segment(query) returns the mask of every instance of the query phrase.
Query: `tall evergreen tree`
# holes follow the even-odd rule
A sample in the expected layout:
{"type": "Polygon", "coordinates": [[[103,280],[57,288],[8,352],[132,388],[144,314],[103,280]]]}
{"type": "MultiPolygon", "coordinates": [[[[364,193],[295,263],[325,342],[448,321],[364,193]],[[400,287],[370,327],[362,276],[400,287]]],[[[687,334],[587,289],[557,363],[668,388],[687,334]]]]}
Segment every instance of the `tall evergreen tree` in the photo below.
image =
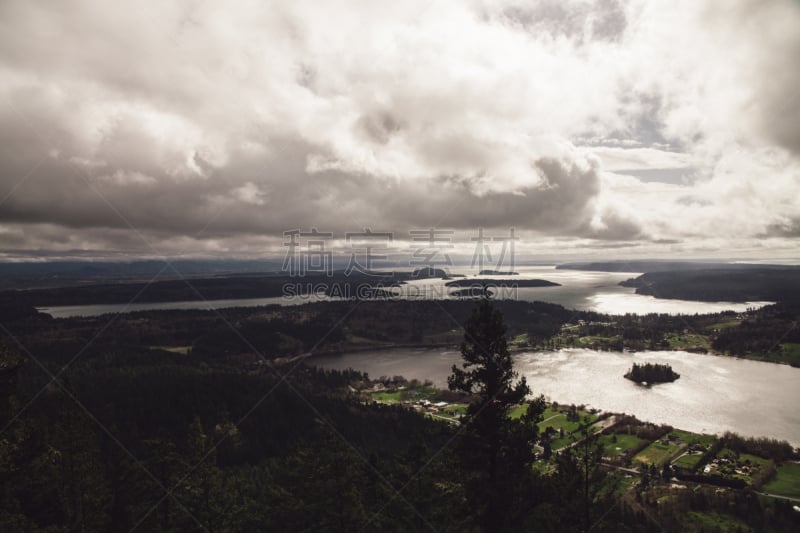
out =
{"type": "Polygon", "coordinates": [[[454,364],[448,383],[450,390],[472,394],[473,398],[464,421],[466,426],[461,434],[459,453],[464,469],[468,474],[466,490],[473,515],[477,517],[478,525],[483,531],[507,531],[518,530],[536,501],[533,470],[534,446],[538,433],[537,422],[541,420],[545,402],[542,396],[530,404],[524,415],[515,420],[509,416],[511,408],[523,402],[530,393],[525,378],[518,379],[507,344],[506,329],[502,315],[488,298],[483,298],[474,310],[466,325],[461,351],[464,362],[460,368],[454,364]]]}

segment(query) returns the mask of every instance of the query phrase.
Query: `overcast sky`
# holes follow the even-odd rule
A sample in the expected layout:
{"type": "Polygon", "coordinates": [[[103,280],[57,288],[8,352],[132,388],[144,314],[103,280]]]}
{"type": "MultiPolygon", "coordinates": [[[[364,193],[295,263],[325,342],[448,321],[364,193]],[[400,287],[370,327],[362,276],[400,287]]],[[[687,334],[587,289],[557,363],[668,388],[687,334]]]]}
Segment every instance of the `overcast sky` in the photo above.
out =
{"type": "Polygon", "coordinates": [[[514,226],[524,239],[519,248],[540,256],[800,257],[800,2],[791,0],[659,1],[449,1],[199,1],[143,2],[2,0],[0,10],[0,255],[6,258],[178,254],[193,255],[255,255],[280,252],[284,230],[316,227],[342,238],[347,230],[393,231],[400,241],[414,228],[439,227],[467,236],[481,226],[501,231],[514,226]]]}

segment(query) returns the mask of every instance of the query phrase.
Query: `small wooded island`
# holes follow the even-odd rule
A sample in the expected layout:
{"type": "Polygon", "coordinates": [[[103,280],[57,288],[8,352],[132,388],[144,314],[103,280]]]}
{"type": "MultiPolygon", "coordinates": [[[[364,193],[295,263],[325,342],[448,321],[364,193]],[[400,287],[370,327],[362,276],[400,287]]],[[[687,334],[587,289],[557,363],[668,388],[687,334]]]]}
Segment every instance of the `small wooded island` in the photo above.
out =
{"type": "Polygon", "coordinates": [[[550,287],[559,286],[561,284],[542,279],[524,279],[502,280],[468,278],[446,282],[446,287],[505,287],[518,288],[541,287],[550,287]]]}
{"type": "Polygon", "coordinates": [[[642,364],[634,363],[633,365],[623,377],[639,383],[645,383],[650,384],[672,382],[679,378],[681,374],[675,373],[669,364],[647,363],[642,364]]]}

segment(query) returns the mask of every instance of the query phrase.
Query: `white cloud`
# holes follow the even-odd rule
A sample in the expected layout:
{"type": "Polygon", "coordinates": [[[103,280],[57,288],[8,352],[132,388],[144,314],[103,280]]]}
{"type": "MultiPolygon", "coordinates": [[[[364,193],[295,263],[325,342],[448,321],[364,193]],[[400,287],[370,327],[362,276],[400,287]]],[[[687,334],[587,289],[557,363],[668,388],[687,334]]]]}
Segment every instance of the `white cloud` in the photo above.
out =
{"type": "Polygon", "coordinates": [[[29,246],[59,245],[58,228],[70,236],[80,227],[97,244],[103,229],[121,243],[117,229],[125,226],[96,194],[117,205],[131,222],[165,247],[187,239],[202,251],[223,239],[242,245],[256,235],[275,235],[295,225],[345,228],[349,225],[516,225],[532,234],[561,238],[639,241],[724,239],[748,247],[763,235],[791,233],[800,216],[790,199],[799,196],[800,99],[791,99],[800,83],[796,60],[800,52],[800,6],[789,1],[677,2],[614,1],[462,2],[456,0],[392,2],[233,2],[224,6],[189,2],[117,5],[87,0],[66,5],[7,1],[0,5],[0,96],[9,104],[0,108],[0,192],[8,191],[48,152],[56,153],[0,207],[0,220],[12,229],[0,235],[0,248],[26,245],[8,237],[14,228],[48,227],[29,246]],[[692,180],[676,185],[649,183],[608,172],[691,168],[692,180]],[[212,218],[216,221],[204,236],[192,236],[212,218]]]}
{"type": "Polygon", "coordinates": [[[252,182],[248,182],[232,191],[232,196],[237,200],[244,203],[260,206],[265,205],[266,201],[266,193],[257,185],[252,182]]]}
{"type": "Polygon", "coordinates": [[[677,169],[691,167],[695,162],[689,153],[667,151],[654,148],[623,148],[598,146],[583,149],[585,152],[593,154],[600,158],[604,169],[611,171],[630,170],[666,169],[677,169]]]}

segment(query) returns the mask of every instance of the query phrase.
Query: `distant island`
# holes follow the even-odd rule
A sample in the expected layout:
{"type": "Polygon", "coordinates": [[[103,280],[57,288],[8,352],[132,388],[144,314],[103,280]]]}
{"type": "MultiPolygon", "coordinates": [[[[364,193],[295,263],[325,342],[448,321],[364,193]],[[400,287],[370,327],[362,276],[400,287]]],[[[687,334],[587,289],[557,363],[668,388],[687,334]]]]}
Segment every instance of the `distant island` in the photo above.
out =
{"type": "Polygon", "coordinates": [[[642,364],[634,363],[633,365],[624,376],[627,379],[640,383],[645,383],[650,384],[672,382],[679,378],[681,374],[675,373],[669,364],[647,363],[642,364]]]}
{"type": "Polygon", "coordinates": [[[491,297],[494,295],[494,291],[490,290],[487,286],[477,286],[473,286],[459,289],[451,292],[450,295],[455,297],[464,298],[474,298],[491,297]]]}
{"type": "Polygon", "coordinates": [[[514,271],[502,271],[498,270],[484,269],[479,272],[479,275],[505,275],[512,276],[519,275],[519,273],[514,271]]]}
{"type": "Polygon", "coordinates": [[[445,278],[449,276],[448,272],[442,269],[428,266],[415,269],[411,274],[411,278],[416,279],[441,278],[445,278]]]}
{"type": "Polygon", "coordinates": [[[475,287],[479,288],[494,287],[543,287],[560,286],[560,284],[541,279],[526,279],[504,280],[476,279],[458,279],[445,284],[449,287],[475,287]]]}
{"type": "Polygon", "coordinates": [[[764,268],[704,270],[665,272],[650,272],[620,283],[621,286],[635,288],[636,294],[649,295],[657,298],[708,301],[728,301],[732,302],[765,301],[800,302],[800,268],[790,266],[782,267],[762,267],[764,268]]]}

